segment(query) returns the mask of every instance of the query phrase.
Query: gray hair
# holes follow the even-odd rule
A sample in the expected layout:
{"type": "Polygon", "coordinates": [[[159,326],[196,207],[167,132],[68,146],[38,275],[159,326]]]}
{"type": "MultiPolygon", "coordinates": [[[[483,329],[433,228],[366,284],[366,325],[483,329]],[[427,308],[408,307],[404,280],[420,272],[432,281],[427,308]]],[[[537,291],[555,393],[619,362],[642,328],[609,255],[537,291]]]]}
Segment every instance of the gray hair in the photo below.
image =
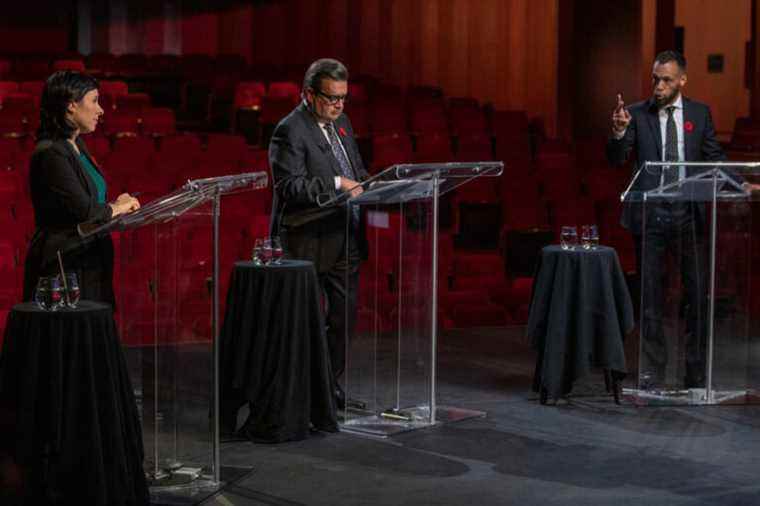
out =
{"type": "Polygon", "coordinates": [[[305,74],[303,84],[303,90],[310,88],[317,91],[321,91],[321,81],[326,78],[338,81],[348,81],[348,70],[342,63],[337,60],[329,58],[324,58],[315,61],[310,65],[305,74]]]}

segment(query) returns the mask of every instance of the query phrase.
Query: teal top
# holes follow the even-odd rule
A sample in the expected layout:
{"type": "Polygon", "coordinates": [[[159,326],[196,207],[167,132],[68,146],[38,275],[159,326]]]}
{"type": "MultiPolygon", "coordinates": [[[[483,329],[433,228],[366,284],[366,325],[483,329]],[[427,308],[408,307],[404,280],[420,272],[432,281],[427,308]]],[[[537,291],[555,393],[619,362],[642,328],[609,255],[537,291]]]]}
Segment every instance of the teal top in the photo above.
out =
{"type": "Polygon", "coordinates": [[[107,186],[105,181],[101,174],[97,170],[91,161],[84,153],[80,153],[79,156],[80,161],[85,170],[94,182],[97,189],[97,199],[98,203],[103,204],[106,202],[106,198],[107,186]]]}

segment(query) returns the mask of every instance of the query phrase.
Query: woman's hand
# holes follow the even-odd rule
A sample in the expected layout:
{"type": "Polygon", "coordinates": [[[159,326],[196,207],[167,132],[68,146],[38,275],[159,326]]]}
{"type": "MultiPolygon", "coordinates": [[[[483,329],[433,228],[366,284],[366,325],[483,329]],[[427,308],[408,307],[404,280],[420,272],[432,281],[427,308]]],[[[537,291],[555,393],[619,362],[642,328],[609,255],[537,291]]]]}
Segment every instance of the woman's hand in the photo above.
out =
{"type": "Polygon", "coordinates": [[[140,204],[139,201],[128,193],[123,193],[119,195],[115,201],[109,204],[112,209],[112,217],[132,212],[140,208],[140,204]]]}

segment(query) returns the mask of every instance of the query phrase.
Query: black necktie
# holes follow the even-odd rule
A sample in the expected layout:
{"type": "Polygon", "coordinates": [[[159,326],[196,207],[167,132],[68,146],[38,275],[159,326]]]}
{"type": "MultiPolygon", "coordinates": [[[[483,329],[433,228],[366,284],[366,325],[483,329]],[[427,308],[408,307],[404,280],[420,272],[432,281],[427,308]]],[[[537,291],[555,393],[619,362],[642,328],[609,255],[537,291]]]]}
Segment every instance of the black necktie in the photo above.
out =
{"type": "MultiPolygon", "coordinates": [[[[666,128],[665,157],[665,161],[679,161],[678,144],[678,139],[676,123],[674,117],[674,112],[676,107],[671,105],[666,108],[667,115],[666,128]]],[[[667,184],[677,181],[679,177],[679,168],[676,166],[670,166],[665,169],[664,183],[667,184]]]]}

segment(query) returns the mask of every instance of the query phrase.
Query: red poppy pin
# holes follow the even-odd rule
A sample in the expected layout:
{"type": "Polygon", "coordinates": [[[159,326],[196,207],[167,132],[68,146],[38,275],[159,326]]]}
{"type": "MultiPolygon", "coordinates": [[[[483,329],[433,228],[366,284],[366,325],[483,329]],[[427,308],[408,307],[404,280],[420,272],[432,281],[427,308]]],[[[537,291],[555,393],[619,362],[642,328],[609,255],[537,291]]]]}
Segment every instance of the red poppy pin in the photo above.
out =
{"type": "Polygon", "coordinates": [[[338,131],[341,136],[344,137],[348,134],[347,133],[344,127],[340,127],[338,131]]]}
{"type": "Polygon", "coordinates": [[[694,129],[694,124],[690,121],[686,121],[684,124],[684,129],[687,133],[691,133],[694,129]]]}

